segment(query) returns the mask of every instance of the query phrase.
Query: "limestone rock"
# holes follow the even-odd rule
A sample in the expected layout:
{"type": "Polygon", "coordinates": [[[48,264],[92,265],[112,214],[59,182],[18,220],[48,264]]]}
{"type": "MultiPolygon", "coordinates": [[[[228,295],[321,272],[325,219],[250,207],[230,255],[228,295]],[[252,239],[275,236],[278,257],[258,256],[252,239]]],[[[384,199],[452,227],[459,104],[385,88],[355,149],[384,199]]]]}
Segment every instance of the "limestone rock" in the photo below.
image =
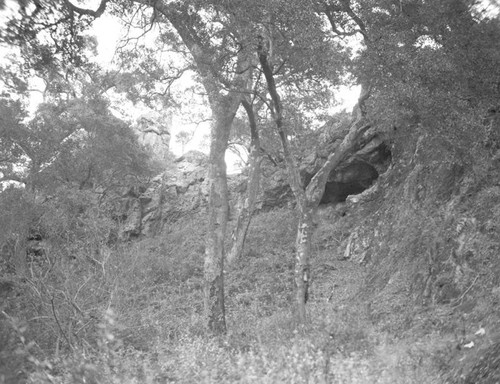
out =
{"type": "Polygon", "coordinates": [[[131,209],[127,212],[126,216],[126,220],[123,224],[120,229],[120,233],[119,237],[122,239],[130,239],[128,238],[139,236],[141,232],[142,208],[139,200],[134,200],[131,205],[132,205],[131,209]]]}
{"type": "MultiPolygon", "coordinates": [[[[372,131],[362,142],[361,148],[344,161],[330,173],[323,197],[320,204],[339,203],[344,202],[348,196],[359,194],[372,186],[379,176],[387,170],[391,163],[391,151],[383,136],[372,131]]],[[[294,203],[293,195],[288,182],[287,172],[285,168],[264,161],[262,167],[263,171],[262,184],[262,195],[259,200],[257,207],[263,210],[286,206],[294,203]]],[[[346,132],[342,127],[320,134],[320,140],[334,140],[335,145],[331,146],[325,142],[303,157],[300,166],[300,172],[304,185],[308,185],[314,175],[318,172],[331,152],[335,150],[346,132]]]]}
{"type": "MultiPolygon", "coordinates": [[[[349,197],[346,201],[347,217],[335,217],[343,233],[348,231],[349,235],[337,248],[337,257],[369,266],[362,293],[371,303],[370,315],[375,321],[393,325],[398,320],[397,314],[419,305],[456,303],[463,293],[472,285],[477,275],[473,254],[478,254],[478,230],[471,224],[457,233],[455,226],[461,228],[466,225],[454,222],[456,202],[468,197],[468,192],[460,186],[467,170],[459,150],[443,137],[415,131],[414,147],[404,153],[406,157],[399,158],[378,180],[376,184],[359,195],[349,197]],[[460,247],[461,236],[468,245],[460,247]]],[[[336,178],[344,182],[350,176],[349,172],[336,178]]]]}

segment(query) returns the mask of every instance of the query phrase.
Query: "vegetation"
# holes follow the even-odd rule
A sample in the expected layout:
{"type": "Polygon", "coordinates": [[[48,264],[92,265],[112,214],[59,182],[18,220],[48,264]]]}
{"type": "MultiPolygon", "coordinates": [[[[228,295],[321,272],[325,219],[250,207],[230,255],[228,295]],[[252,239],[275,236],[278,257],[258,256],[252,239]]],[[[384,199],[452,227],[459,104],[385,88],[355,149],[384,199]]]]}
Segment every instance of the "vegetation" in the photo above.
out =
{"type": "MultiPolygon", "coordinates": [[[[500,59],[498,9],[493,3],[464,0],[413,1],[371,0],[309,1],[102,1],[93,9],[72,1],[0,1],[0,9],[11,9],[0,32],[0,44],[8,53],[0,64],[0,298],[0,383],[296,383],[486,383],[498,378],[500,274],[499,243],[500,59]],[[188,108],[177,81],[184,80],[183,92],[193,94],[211,120],[210,152],[203,177],[167,158],[160,164],[133,132],[133,123],[120,114],[117,106],[127,98],[136,107],[180,113],[188,108]],[[321,204],[328,182],[347,183],[342,176],[357,161],[366,164],[377,159],[376,183],[362,193],[328,205],[321,204]],[[128,29],[111,68],[101,68],[95,61],[97,40],[87,34],[96,18],[114,16],[128,29]],[[237,181],[228,183],[224,154],[231,144],[250,147],[247,167],[237,181]],[[359,84],[362,92],[352,114],[333,111],[337,87],[359,84]],[[264,205],[267,185],[281,171],[288,176],[278,187],[280,204],[264,205]],[[41,84],[42,103],[33,106],[34,83],[41,84]],[[146,236],[143,226],[154,219],[158,233],[146,236]]],[[[183,130],[177,137],[184,145],[192,138],[183,130]]],[[[186,153],[183,159],[204,164],[196,155],[186,153]]]]}

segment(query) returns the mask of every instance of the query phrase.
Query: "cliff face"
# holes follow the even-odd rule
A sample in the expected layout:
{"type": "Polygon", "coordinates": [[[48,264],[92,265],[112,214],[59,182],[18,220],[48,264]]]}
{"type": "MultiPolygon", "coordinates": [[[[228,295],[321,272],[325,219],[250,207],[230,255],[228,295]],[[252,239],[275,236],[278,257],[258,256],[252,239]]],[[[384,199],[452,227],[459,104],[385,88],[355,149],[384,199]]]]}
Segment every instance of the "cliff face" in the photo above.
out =
{"type": "Polygon", "coordinates": [[[453,304],[459,305],[468,300],[465,292],[479,275],[483,283],[488,280],[492,287],[498,282],[492,271],[498,269],[497,260],[492,259],[494,252],[490,246],[500,240],[496,231],[498,205],[498,189],[495,185],[499,178],[494,159],[487,165],[488,169],[482,174],[477,173],[472,157],[443,137],[417,131],[414,135],[413,148],[404,156],[397,159],[389,170],[378,179],[377,184],[361,195],[348,198],[345,218],[339,220],[338,225],[349,227],[350,236],[344,243],[345,249],[342,253],[342,257],[354,259],[365,265],[369,270],[365,290],[370,296],[373,315],[377,316],[379,306],[396,314],[402,307],[418,305],[453,304]]]}

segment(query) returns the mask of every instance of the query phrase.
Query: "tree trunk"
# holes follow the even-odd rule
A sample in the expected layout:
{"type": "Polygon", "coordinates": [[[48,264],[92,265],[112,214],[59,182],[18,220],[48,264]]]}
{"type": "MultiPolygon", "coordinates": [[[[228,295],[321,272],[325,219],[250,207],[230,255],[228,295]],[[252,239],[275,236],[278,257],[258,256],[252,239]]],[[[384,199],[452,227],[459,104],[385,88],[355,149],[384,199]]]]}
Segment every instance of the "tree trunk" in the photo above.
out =
{"type": "Polygon", "coordinates": [[[254,111],[251,105],[248,101],[243,101],[242,103],[247,112],[251,133],[251,141],[249,157],[249,178],[245,195],[238,214],[236,224],[231,237],[231,247],[227,255],[227,261],[229,265],[241,257],[243,250],[244,244],[248,230],[253,214],[260,186],[261,168],[262,157],[260,147],[260,141],[256,124],[255,115],[254,111]]]}
{"type": "Polygon", "coordinates": [[[28,227],[23,225],[20,229],[16,236],[14,240],[13,261],[15,272],[17,276],[22,277],[29,277],[29,270],[27,258],[27,240],[29,235],[29,231],[28,227]]]}
{"type": "Polygon", "coordinates": [[[215,334],[222,334],[226,332],[224,297],[224,278],[223,274],[224,264],[224,242],[229,212],[228,201],[228,193],[225,158],[231,125],[240,102],[235,102],[232,95],[228,95],[212,105],[213,116],[215,121],[212,127],[208,181],[209,185],[208,223],[204,267],[204,304],[207,329],[215,334]]]}
{"type": "Polygon", "coordinates": [[[296,252],[295,269],[294,273],[296,288],[296,294],[297,316],[299,323],[303,324],[306,323],[306,305],[309,295],[310,273],[310,258],[311,238],[314,232],[313,221],[313,217],[314,209],[308,207],[301,211],[301,215],[298,226],[296,241],[296,252]]]}

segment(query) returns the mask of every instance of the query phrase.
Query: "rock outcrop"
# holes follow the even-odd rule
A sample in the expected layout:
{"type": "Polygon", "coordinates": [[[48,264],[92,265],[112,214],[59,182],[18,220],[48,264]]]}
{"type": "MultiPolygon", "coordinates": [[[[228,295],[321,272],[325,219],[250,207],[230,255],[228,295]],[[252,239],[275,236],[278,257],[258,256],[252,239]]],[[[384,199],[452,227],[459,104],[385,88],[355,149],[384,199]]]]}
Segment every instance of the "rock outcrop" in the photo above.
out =
{"type": "Polygon", "coordinates": [[[142,115],[138,118],[134,127],[139,139],[140,143],[150,148],[158,160],[165,160],[169,155],[169,149],[171,134],[170,132],[172,124],[172,116],[163,116],[156,112],[152,111],[142,115]]]}
{"type": "MultiPolygon", "coordinates": [[[[120,238],[127,239],[143,236],[151,236],[161,231],[165,223],[179,218],[203,207],[208,195],[207,186],[205,181],[207,169],[207,156],[201,152],[191,151],[178,159],[164,172],[153,179],[138,193],[129,194],[124,198],[125,218],[120,230],[120,238]]],[[[370,134],[355,153],[330,174],[321,204],[344,202],[349,195],[358,194],[369,188],[383,171],[387,170],[391,154],[385,142],[376,134],[370,134]]],[[[264,162],[261,193],[257,205],[257,210],[268,210],[276,207],[291,206],[295,203],[284,167],[264,162]]],[[[301,173],[306,185],[323,164],[328,154],[325,150],[315,150],[302,161],[301,173]]],[[[240,195],[245,193],[246,179],[240,175],[233,175],[228,177],[230,193],[230,206],[236,205],[240,195]]],[[[323,148],[335,149],[337,143],[323,143],[323,148]]],[[[144,124],[150,120],[142,119],[144,124]]]]}
{"type": "MultiPolygon", "coordinates": [[[[390,165],[392,156],[387,139],[374,128],[372,128],[362,138],[358,150],[354,153],[330,173],[321,204],[346,202],[347,196],[359,194],[372,186],[379,176],[387,170],[390,165]]],[[[335,151],[346,132],[343,131],[342,124],[335,129],[328,126],[324,128],[328,134],[323,133],[321,137],[326,137],[330,139],[324,145],[324,149],[317,151],[315,155],[309,155],[308,161],[303,164],[301,170],[305,184],[307,185],[316,172],[320,169],[329,154],[335,151]]]]}
{"type": "MultiPolygon", "coordinates": [[[[391,152],[385,139],[381,135],[371,132],[360,146],[362,147],[330,173],[323,197],[320,204],[340,203],[346,201],[347,196],[359,194],[372,186],[379,176],[387,170],[391,163],[391,152]]],[[[286,169],[270,164],[264,167],[263,187],[262,196],[260,200],[259,209],[269,209],[274,207],[283,206],[293,202],[293,195],[288,184],[286,169]]],[[[335,150],[338,145],[338,141],[334,143],[323,143],[320,150],[315,149],[304,158],[300,167],[301,176],[306,186],[325,162],[328,155],[335,150]]]]}
{"type": "Polygon", "coordinates": [[[160,232],[166,222],[173,221],[183,216],[199,210],[206,201],[208,193],[205,180],[207,167],[207,156],[201,152],[191,151],[179,158],[164,172],[151,180],[141,194],[124,196],[127,211],[124,215],[126,218],[120,229],[119,235],[121,239],[129,239],[141,236],[152,236],[160,232]]]}

